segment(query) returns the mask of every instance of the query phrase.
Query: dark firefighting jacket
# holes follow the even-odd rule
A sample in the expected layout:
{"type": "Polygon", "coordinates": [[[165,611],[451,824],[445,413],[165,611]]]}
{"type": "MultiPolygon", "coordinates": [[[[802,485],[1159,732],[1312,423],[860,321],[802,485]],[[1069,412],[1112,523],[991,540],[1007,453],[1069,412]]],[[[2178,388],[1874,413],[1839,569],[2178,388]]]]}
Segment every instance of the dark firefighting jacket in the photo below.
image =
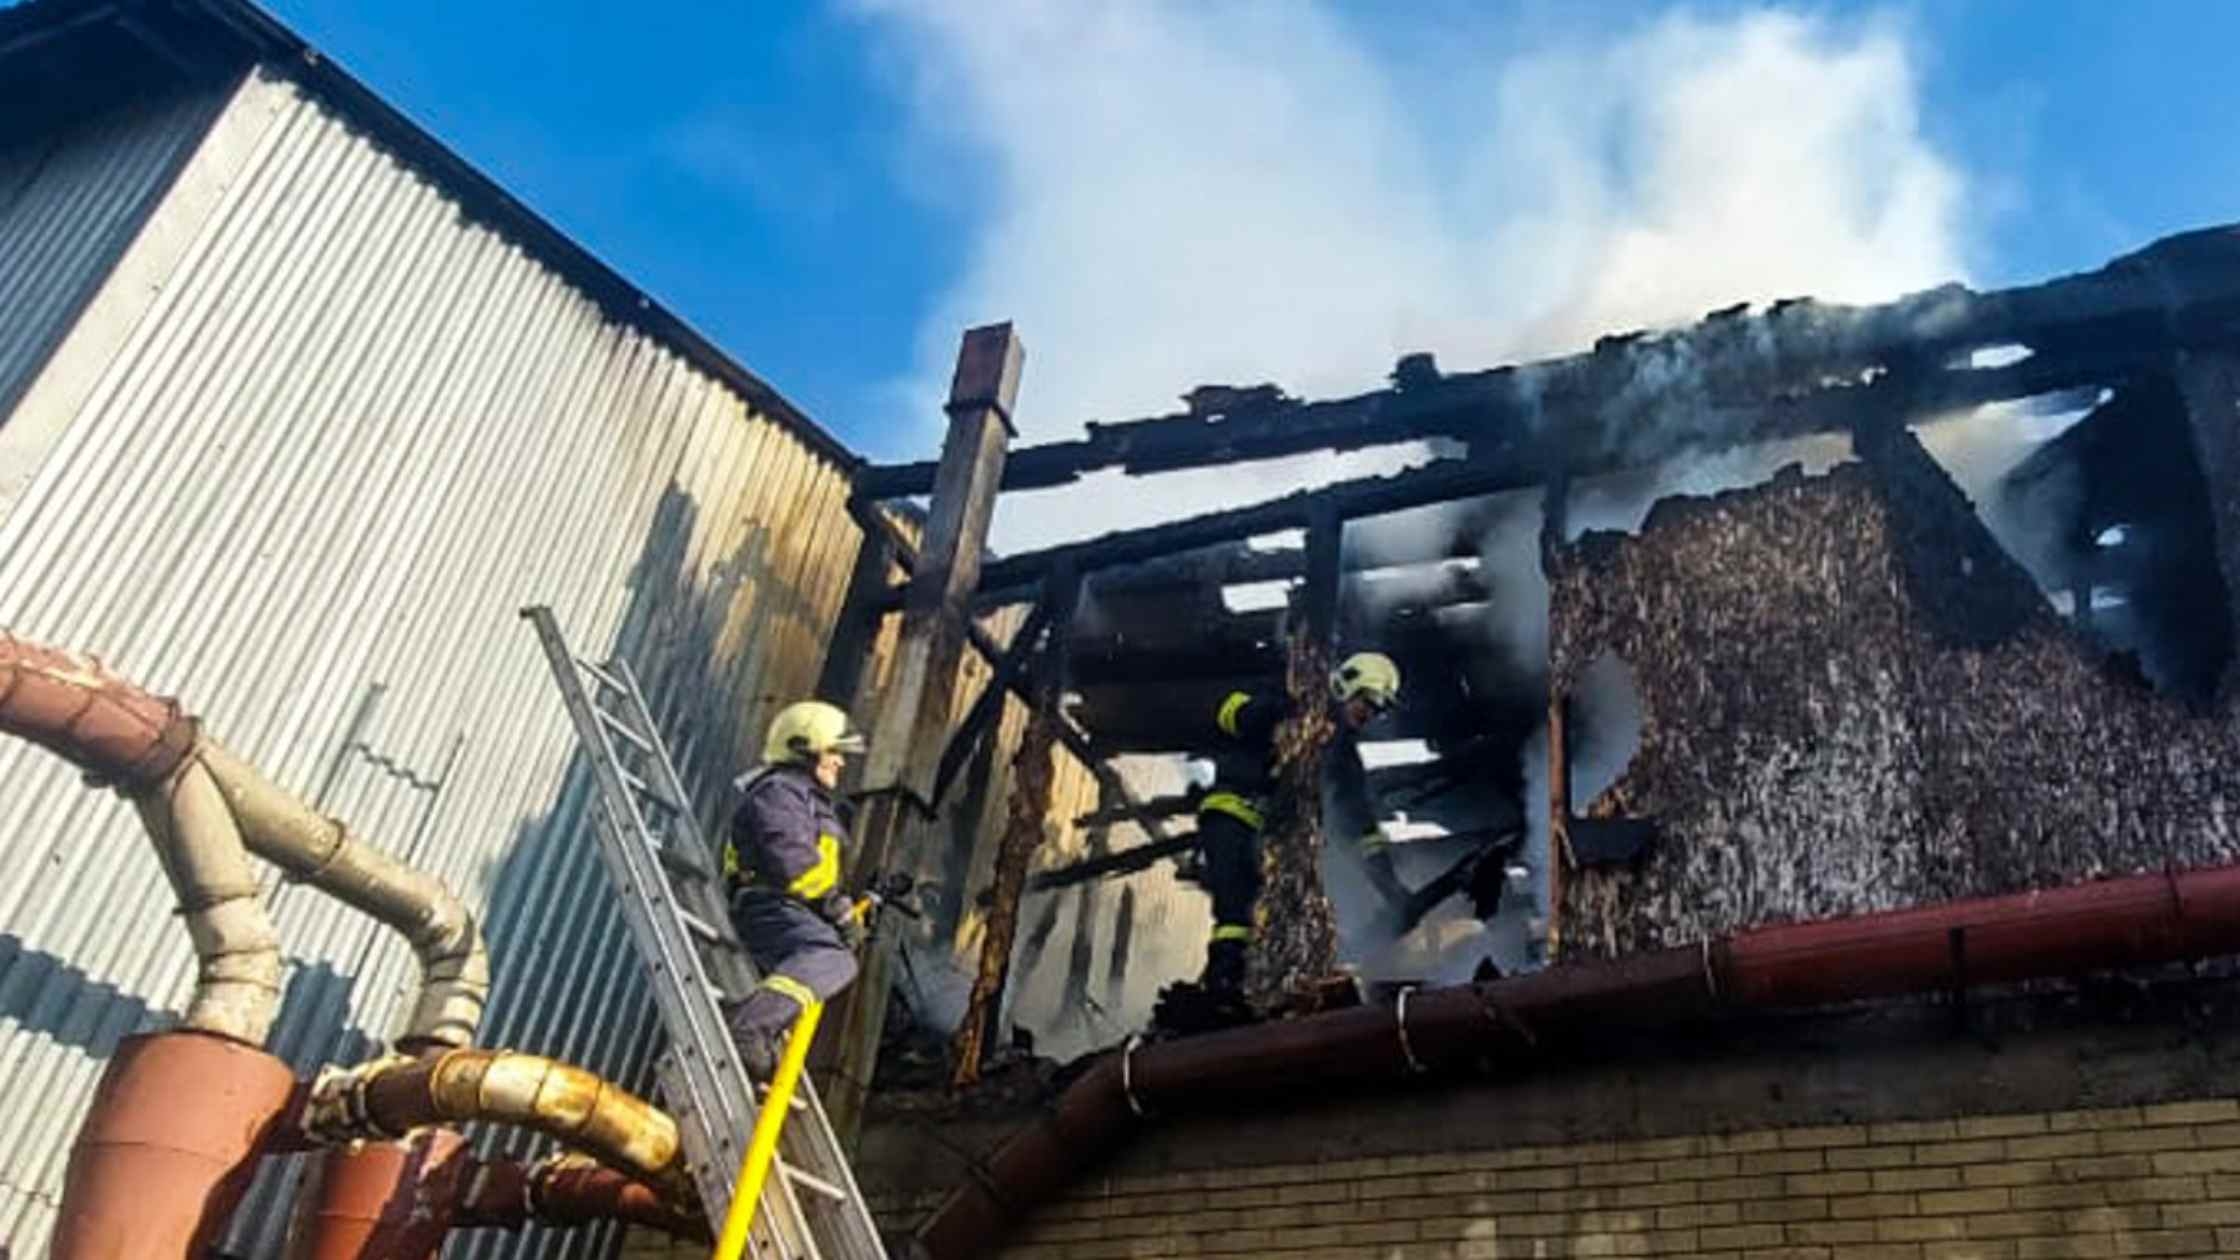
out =
{"type": "Polygon", "coordinates": [[[724,876],[732,883],[784,893],[816,905],[839,888],[846,830],[835,802],[806,768],[789,765],[763,767],[737,781],[743,797],[734,815],[723,857],[724,876]]]}

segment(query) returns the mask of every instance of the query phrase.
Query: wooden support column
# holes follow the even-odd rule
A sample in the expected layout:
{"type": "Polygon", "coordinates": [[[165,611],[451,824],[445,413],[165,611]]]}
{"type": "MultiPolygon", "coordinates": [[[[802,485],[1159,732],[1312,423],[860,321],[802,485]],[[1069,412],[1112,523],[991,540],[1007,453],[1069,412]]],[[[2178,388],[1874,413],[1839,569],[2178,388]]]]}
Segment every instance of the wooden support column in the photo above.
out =
{"type": "Polygon", "coordinates": [[[978,1081],[984,1054],[998,1041],[1004,995],[1028,867],[1043,841],[1049,819],[1058,729],[1064,718],[1057,707],[1064,688],[1067,649],[1080,590],[1079,577],[1067,566],[1052,571],[1041,605],[1049,611],[1050,643],[1033,670],[1034,694],[1030,718],[1015,759],[1005,830],[995,857],[991,903],[982,936],[979,964],[966,1014],[954,1037],[952,1085],[960,1089],[978,1081]]]}
{"type": "MultiPolygon", "coordinates": [[[[974,328],[965,334],[947,407],[949,422],[923,540],[915,558],[896,658],[873,735],[862,785],[874,792],[856,825],[859,847],[851,866],[854,879],[865,882],[893,869],[916,870],[925,834],[922,817],[910,805],[926,800],[949,723],[956,671],[968,637],[971,595],[976,587],[1006,453],[1023,352],[1010,324],[974,328]]],[[[842,1143],[851,1147],[861,1122],[884,1028],[898,928],[891,924],[874,934],[859,977],[838,1009],[825,1097],[829,1118],[842,1143]]]]}
{"type": "Polygon", "coordinates": [[[1294,713],[1276,732],[1276,788],[1262,842],[1263,887],[1255,912],[1255,930],[1247,968],[1247,997],[1264,1008],[1276,1006],[1292,993],[1310,988],[1337,970],[1337,934],[1334,910],[1320,880],[1322,756],[1336,729],[1331,714],[1329,676],[1338,605],[1343,518],[1334,510],[1316,510],[1307,529],[1307,569],[1301,616],[1289,642],[1286,682],[1294,713]]]}

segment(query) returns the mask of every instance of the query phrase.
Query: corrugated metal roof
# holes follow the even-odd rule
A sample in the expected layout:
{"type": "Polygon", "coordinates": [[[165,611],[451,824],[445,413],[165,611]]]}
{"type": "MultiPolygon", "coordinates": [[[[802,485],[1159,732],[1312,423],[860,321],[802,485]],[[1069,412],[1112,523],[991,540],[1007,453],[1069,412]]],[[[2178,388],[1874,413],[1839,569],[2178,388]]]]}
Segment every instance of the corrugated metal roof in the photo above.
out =
{"type": "MultiPolygon", "coordinates": [[[[519,242],[463,215],[448,192],[301,84],[257,71],[224,111],[223,193],[197,222],[150,222],[188,243],[0,530],[0,622],[29,637],[97,652],[133,679],[184,696],[215,732],[277,778],[484,905],[498,980],[485,1043],[530,1046],[645,1086],[650,1007],[592,851],[570,729],[517,607],[549,602],[579,646],[618,645],[652,682],[673,732],[688,732],[705,815],[773,706],[813,685],[859,537],[844,513],[848,471],[794,423],[769,420],[694,358],[610,313],[519,242]]],[[[71,1136],[109,1048],[188,992],[193,962],[163,880],[128,809],[27,744],[0,752],[0,1237],[22,1255],[43,1249],[71,1136]]],[[[318,894],[274,885],[269,894],[291,971],[273,1048],[301,1069],[354,1054],[392,1031],[414,972],[403,942],[318,894]]],[[[275,1254],[286,1181],[268,1176],[244,1213],[243,1253],[275,1254]]],[[[458,1245],[455,1254],[600,1255],[611,1230],[553,1243],[532,1234],[458,1245]]]]}
{"type": "Polygon", "coordinates": [[[144,45],[154,56],[201,71],[228,72],[254,61],[287,76],[443,190],[460,213],[491,226],[568,281],[617,323],[642,331],[745,399],[757,412],[788,425],[825,456],[853,470],[862,458],[683,319],[572,239],[280,21],[250,0],[30,0],[0,10],[0,66],[13,58],[43,56],[58,39],[100,31],[144,45]]]}
{"type": "Polygon", "coordinates": [[[87,111],[85,103],[44,90],[0,93],[0,185],[0,308],[9,314],[0,324],[0,417],[4,417],[141,223],[144,214],[204,132],[227,93],[224,83],[178,82],[130,99],[110,99],[87,111]]]}

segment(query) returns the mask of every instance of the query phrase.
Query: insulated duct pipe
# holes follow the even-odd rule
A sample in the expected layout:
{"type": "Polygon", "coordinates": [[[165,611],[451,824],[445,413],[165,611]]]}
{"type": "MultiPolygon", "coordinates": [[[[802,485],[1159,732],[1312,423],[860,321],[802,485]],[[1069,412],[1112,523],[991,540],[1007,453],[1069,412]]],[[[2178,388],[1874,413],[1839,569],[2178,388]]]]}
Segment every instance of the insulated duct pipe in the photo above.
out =
{"type": "Polygon", "coordinates": [[[278,1003],[280,963],[276,941],[242,851],[254,853],[401,932],[414,947],[422,968],[422,987],[400,1045],[422,1049],[471,1044],[490,988],[488,961],[480,931],[463,905],[439,882],[387,856],[278,788],[235,755],[205,736],[174,700],[156,697],[111,673],[93,658],[35,644],[0,631],[0,730],[48,748],[134,801],[175,890],[200,962],[197,987],[188,1007],[186,1026],[262,1045],[278,1003]]]}
{"type": "Polygon", "coordinates": [[[439,881],[368,845],[340,821],[324,816],[293,795],[282,790],[232,752],[206,736],[198,741],[193,755],[212,775],[249,851],[398,931],[412,945],[421,966],[421,988],[399,1045],[408,1051],[470,1045],[481,1021],[490,986],[489,962],[480,929],[463,904],[439,881]]]}
{"type": "Polygon", "coordinates": [[[395,1057],[347,1068],[327,1068],[311,1087],[302,1126],[317,1141],[330,1143],[365,1138],[395,1139],[423,1126],[483,1120],[505,1123],[540,1131],[660,1190],[676,1203],[691,1201],[676,1123],[667,1113],[590,1071],[541,1056],[500,1050],[462,1049],[419,1058],[395,1057]]]}
{"type": "Polygon", "coordinates": [[[1049,1114],[1009,1138],[918,1232],[930,1260],[957,1260],[993,1254],[1006,1228],[1118,1145],[1147,1115],[1232,1105],[1237,1098],[1402,1077],[1470,1062],[1512,1063],[1616,1029],[1671,1024],[1752,1008],[1800,1007],[1971,985],[1994,984],[2240,952],[2240,865],[2152,875],[1805,924],[1768,927],[1701,944],[1610,961],[1568,965],[1483,984],[1406,993],[1396,1007],[1363,1007],[1122,1050],[1096,1065],[1064,1093],[1049,1114]]]}
{"type": "Polygon", "coordinates": [[[171,886],[198,959],[197,982],[185,1010],[184,1026],[255,1046],[263,1043],[280,999],[281,960],[278,943],[248,862],[240,831],[209,773],[190,758],[198,739],[196,723],[173,701],[155,697],[108,672],[97,660],[30,643],[0,631],[0,730],[45,747],[79,767],[95,782],[115,785],[133,801],[171,886]]]}

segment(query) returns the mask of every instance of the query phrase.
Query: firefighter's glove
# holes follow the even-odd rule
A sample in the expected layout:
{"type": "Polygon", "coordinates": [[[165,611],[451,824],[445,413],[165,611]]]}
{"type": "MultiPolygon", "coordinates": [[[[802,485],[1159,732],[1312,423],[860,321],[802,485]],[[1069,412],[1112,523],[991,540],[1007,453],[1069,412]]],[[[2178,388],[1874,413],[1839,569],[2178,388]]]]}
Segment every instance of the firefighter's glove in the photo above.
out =
{"type": "Polygon", "coordinates": [[[844,945],[852,952],[861,949],[865,936],[865,924],[862,916],[857,913],[853,899],[843,892],[835,890],[820,903],[820,912],[836,929],[844,945]]]}

